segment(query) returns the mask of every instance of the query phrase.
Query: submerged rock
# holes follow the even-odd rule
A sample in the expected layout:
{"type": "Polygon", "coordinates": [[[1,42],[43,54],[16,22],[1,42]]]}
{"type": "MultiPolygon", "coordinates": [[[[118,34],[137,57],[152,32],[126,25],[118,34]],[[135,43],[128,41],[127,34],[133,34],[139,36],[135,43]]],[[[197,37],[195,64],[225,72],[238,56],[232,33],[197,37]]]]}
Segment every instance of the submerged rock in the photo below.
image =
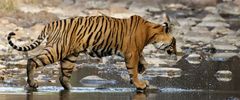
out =
{"type": "Polygon", "coordinates": [[[216,77],[218,81],[227,82],[231,81],[232,79],[232,72],[228,70],[220,70],[216,72],[214,76],[216,77]]]}
{"type": "Polygon", "coordinates": [[[116,84],[117,81],[115,80],[108,80],[95,75],[91,75],[93,76],[87,76],[80,80],[80,84],[81,83],[85,86],[90,86],[97,87],[101,85],[108,84],[116,84]]]}
{"type": "Polygon", "coordinates": [[[232,96],[230,97],[228,97],[224,100],[240,100],[240,98],[232,96]]]}
{"type": "Polygon", "coordinates": [[[210,60],[217,61],[225,61],[229,59],[231,57],[239,55],[236,53],[216,53],[211,56],[213,57],[209,57],[212,59],[210,60]]]}
{"type": "Polygon", "coordinates": [[[146,71],[146,76],[144,77],[158,77],[156,76],[162,77],[173,78],[177,77],[181,77],[181,74],[182,70],[178,68],[173,68],[159,67],[151,67],[153,68],[148,68],[146,71]]]}
{"type": "Polygon", "coordinates": [[[188,63],[193,64],[200,64],[203,59],[201,56],[201,55],[194,53],[190,54],[184,59],[188,61],[188,63]]]}

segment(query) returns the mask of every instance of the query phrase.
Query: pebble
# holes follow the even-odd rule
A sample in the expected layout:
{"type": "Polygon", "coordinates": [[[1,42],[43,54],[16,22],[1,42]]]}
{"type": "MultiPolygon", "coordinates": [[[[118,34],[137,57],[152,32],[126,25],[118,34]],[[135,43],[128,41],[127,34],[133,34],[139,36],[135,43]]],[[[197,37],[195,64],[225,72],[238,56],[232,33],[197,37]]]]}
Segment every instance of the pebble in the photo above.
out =
{"type": "Polygon", "coordinates": [[[182,70],[178,68],[163,67],[150,67],[152,68],[148,68],[146,71],[146,77],[158,77],[156,76],[163,77],[172,78],[181,77],[181,74],[182,70]]]}
{"type": "MultiPolygon", "coordinates": [[[[193,32],[197,32],[200,33],[205,34],[209,33],[209,29],[207,27],[203,26],[193,26],[195,27],[191,27],[191,31],[193,32]]],[[[210,34],[211,34],[211,33],[210,32],[210,34]]]]}
{"type": "Polygon", "coordinates": [[[10,23],[9,20],[1,18],[0,19],[0,23],[5,25],[10,23]]]}
{"type": "Polygon", "coordinates": [[[56,83],[56,80],[51,80],[53,79],[47,81],[51,83],[56,83]]]}
{"type": "Polygon", "coordinates": [[[196,26],[200,26],[213,27],[229,27],[231,26],[227,23],[223,22],[202,22],[200,23],[196,26]]]}
{"type": "Polygon", "coordinates": [[[201,56],[201,55],[194,53],[190,54],[184,59],[188,61],[188,63],[193,64],[200,64],[203,59],[201,56]]]}
{"type": "MultiPolygon", "coordinates": [[[[228,97],[224,100],[240,100],[240,98],[232,96],[228,97]]],[[[240,5],[240,4],[239,3],[239,5],[240,5]]]]}
{"type": "Polygon", "coordinates": [[[124,81],[130,81],[130,77],[127,71],[121,71],[119,72],[121,77],[124,81]]]}
{"type": "Polygon", "coordinates": [[[95,0],[87,0],[89,1],[85,2],[85,7],[87,7],[89,9],[105,9],[109,7],[110,5],[110,3],[105,1],[99,0],[101,1],[95,0]]]}
{"type": "Polygon", "coordinates": [[[239,36],[235,34],[228,34],[226,35],[221,37],[214,40],[213,41],[214,44],[222,44],[222,45],[226,44],[230,45],[228,44],[234,44],[239,43],[240,39],[240,36],[239,36]]]}
{"type": "Polygon", "coordinates": [[[133,2],[129,8],[130,11],[136,12],[140,14],[140,15],[144,14],[145,15],[149,12],[156,12],[161,11],[161,10],[157,4],[149,4],[151,5],[147,4],[142,4],[138,2],[133,2]]]}
{"type": "Polygon", "coordinates": [[[145,46],[143,50],[143,53],[146,54],[150,54],[158,50],[153,46],[155,45],[150,44],[146,46],[145,46]]]}
{"type": "Polygon", "coordinates": [[[187,9],[188,7],[182,4],[178,3],[174,4],[176,3],[174,3],[166,5],[166,7],[173,10],[182,9],[187,9]]]}
{"type": "Polygon", "coordinates": [[[193,19],[189,19],[183,18],[185,19],[178,19],[177,21],[179,22],[180,26],[185,26],[183,27],[189,26],[193,26],[197,24],[196,21],[192,20],[193,19]]]}
{"type": "MultiPolygon", "coordinates": [[[[18,66],[19,65],[23,65],[23,66],[27,65],[27,60],[23,59],[25,60],[19,60],[17,61],[13,59],[11,59],[11,61],[6,62],[9,64],[18,66]]],[[[22,59],[22,58],[23,57],[19,58],[22,59]]],[[[17,58],[16,58],[14,59],[19,59],[17,58]]]]}
{"type": "Polygon", "coordinates": [[[232,80],[232,72],[228,70],[220,70],[216,72],[214,76],[216,77],[218,81],[224,82],[228,82],[232,80]]]}
{"type": "MultiPolygon", "coordinates": [[[[3,45],[0,44],[0,51],[5,52],[7,52],[8,48],[7,46],[3,45]]],[[[5,54],[1,54],[0,52],[0,55],[4,55],[5,54]]]]}
{"type": "Polygon", "coordinates": [[[205,7],[204,10],[214,14],[218,14],[218,12],[217,8],[212,6],[207,6],[209,7],[205,7]]]}
{"type": "Polygon", "coordinates": [[[116,84],[117,81],[115,80],[108,80],[95,75],[90,75],[92,76],[87,76],[81,79],[80,82],[81,83],[85,86],[92,86],[97,87],[104,84],[116,84]]]}
{"type": "Polygon", "coordinates": [[[3,69],[8,67],[5,65],[0,64],[0,69],[3,69]]]}
{"type": "Polygon", "coordinates": [[[217,5],[218,13],[223,14],[227,14],[240,15],[240,10],[239,6],[232,3],[221,3],[217,5]]]}
{"type": "Polygon", "coordinates": [[[43,74],[39,75],[35,78],[33,79],[40,83],[44,83],[49,81],[50,80],[52,79],[48,76],[46,75],[41,75],[43,74]]]}
{"type": "Polygon", "coordinates": [[[232,51],[237,50],[239,49],[235,46],[230,44],[225,43],[227,44],[219,44],[215,43],[217,44],[213,44],[213,47],[218,50],[231,50],[232,51]]]}
{"type": "Polygon", "coordinates": [[[145,57],[145,61],[146,60],[148,64],[152,64],[156,66],[163,65],[167,65],[167,61],[166,63],[163,59],[157,58],[153,58],[145,57]]]}
{"type": "Polygon", "coordinates": [[[240,41],[239,41],[234,44],[238,47],[240,47],[240,41]]]}
{"type": "Polygon", "coordinates": [[[232,30],[231,30],[228,28],[220,26],[221,27],[215,27],[215,28],[211,30],[211,32],[216,33],[218,33],[219,35],[219,33],[224,35],[228,34],[232,34],[236,33],[232,30]]]}
{"type": "Polygon", "coordinates": [[[202,20],[204,22],[223,22],[226,20],[223,18],[218,14],[209,14],[205,16],[202,20]]]}
{"type": "Polygon", "coordinates": [[[210,32],[204,33],[202,33],[191,31],[187,33],[183,36],[183,40],[185,41],[189,41],[193,43],[200,42],[200,41],[206,43],[210,43],[214,38],[214,37],[210,32]]]}
{"type": "Polygon", "coordinates": [[[25,6],[20,6],[18,9],[23,12],[28,13],[28,12],[31,13],[38,13],[44,9],[41,9],[40,7],[28,5],[23,5],[25,6]]]}

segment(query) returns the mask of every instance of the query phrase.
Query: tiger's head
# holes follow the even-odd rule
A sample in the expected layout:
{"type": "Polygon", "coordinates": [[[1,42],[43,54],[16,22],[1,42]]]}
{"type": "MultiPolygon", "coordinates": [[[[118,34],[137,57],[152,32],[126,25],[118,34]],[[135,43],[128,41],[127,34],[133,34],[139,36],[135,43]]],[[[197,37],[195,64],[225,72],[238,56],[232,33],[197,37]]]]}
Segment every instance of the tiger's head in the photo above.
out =
{"type": "Polygon", "coordinates": [[[151,37],[150,40],[151,42],[149,43],[152,43],[158,50],[162,50],[167,51],[168,54],[172,55],[172,54],[176,55],[177,52],[176,47],[176,39],[172,36],[171,31],[172,33],[172,28],[173,24],[170,21],[169,17],[165,14],[163,14],[163,24],[156,24],[150,23],[149,28],[150,26],[150,30],[149,32],[151,33],[149,33],[151,37]]]}

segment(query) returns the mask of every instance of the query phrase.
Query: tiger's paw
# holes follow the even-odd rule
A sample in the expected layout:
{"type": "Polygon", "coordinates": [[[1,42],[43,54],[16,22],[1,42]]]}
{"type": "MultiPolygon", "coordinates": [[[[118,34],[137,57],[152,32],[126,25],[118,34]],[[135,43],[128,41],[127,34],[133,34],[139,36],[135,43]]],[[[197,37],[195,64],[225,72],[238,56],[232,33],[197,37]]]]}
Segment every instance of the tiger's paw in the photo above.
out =
{"type": "Polygon", "coordinates": [[[139,88],[136,88],[136,92],[139,93],[144,93],[146,91],[147,87],[143,89],[139,88]]]}
{"type": "Polygon", "coordinates": [[[70,84],[68,79],[63,80],[65,79],[62,77],[59,78],[59,79],[62,86],[63,86],[64,90],[70,90],[72,88],[71,84],[70,84]]]}
{"type": "Polygon", "coordinates": [[[27,81],[28,83],[26,87],[30,89],[37,89],[38,87],[37,81],[33,80],[35,81],[29,80],[27,81]]]}
{"type": "Polygon", "coordinates": [[[62,85],[65,91],[66,90],[70,90],[72,87],[70,83],[64,83],[60,82],[62,85]]]}
{"type": "Polygon", "coordinates": [[[35,89],[33,88],[37,89],[38,87],[37,81],[32,81],[28,80],[28,84],[26,85],[30,88],[32,88],[35,89]]]}
{"type": "Polygon", "coordinates": [[[149,85],[149,82],[146,80],[142,80],[144,81],[139,81],[138,83],[134,83],[136,87],[136,92],[141,93],[145,91],[149,85]]]}
{"type": "Polygon", "coordinates": [[[29,91],[37,91],[38,86],[37,83],[32,84],[30,85],[31,84],[26,84],[24,88],[25,89],[29,91]]]}
{"type": "Polygon", "coordinates": [[[145,83],[145,87],[143,88],[138,88],[137,86],[136,91],[138,93],[143,93],[147,91],[145,90],[147,90],[149,86],[149,82],[145,80],[144,83],[145,83]]]}

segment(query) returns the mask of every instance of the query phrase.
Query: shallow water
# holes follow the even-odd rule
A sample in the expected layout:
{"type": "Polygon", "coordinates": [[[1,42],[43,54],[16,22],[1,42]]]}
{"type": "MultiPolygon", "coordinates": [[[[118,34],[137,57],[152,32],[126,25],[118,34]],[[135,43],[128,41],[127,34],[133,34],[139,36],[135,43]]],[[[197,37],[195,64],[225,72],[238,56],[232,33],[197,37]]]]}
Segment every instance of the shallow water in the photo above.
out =
{"type": "Polygon", "coordinates": [[[121,100],[239,100],[238,98],[240,94],[240,93],[234,92],[215,91],[193,90],[185,89],[169,88],[165,88],[159,89],[162,91],[152,91],[144,93],[135,93],[133,88],[111,88],[105,89],[83,88],[79,88],[75,87],[73,90],[69,91],[65,91],[60,87],[42,87],[37,90],[39,91],[27,91],[20,87],[18,88],[5,87],[7,88],[0,88],[1,90],[1,94],[0,92],[1,97],[0,100],[17,100],[15,99],[22,100],[40,100],[44,99],[61,100],[108,100],[112,99],[121,100]],[[14,92],[9,92],[11,91],[16,91],[14,92]]]}
{"type": "MultiPolygon", "coordinates": [[[[59,83],[42,83],[38,89],[34,91],[25,89],[24,86],[25,82],[20,83],[20,85],[14,85],[6,83],[1,84],[0,91],[0,100],[39,100],[48,99],[57,100],[55,99],[64,100],[80,100],[78,99],[87,100],[107,100],[111,99],[122,100],[171,100],[240,100],[240,76],[237,74],[240,70],[240,58],[236,56],[232,57],[225,61],[211,61],[204,60],[199,64],[189,64],[186,60],[184,55],[173,67],[176,68],[180,68],[182,71],[180,77],[163,77],[159,76],[153,77],[143,77],[149,80],[151,85],[150,87],[156,87],[149,89],[144,93],[136,93],[135,89],[129,82],[124,80],[120,77],[119,70],[116,70],[98,74],[101,70],[95,67],[81,67],[73,73],[72,81],[73,89],[70,91],[64,91],[59,83]],[[103,78],[111,80],[116,80],[116,84],[106,84],[98,86],[92,87],[87,87],[79,81],[84,77],[88,76],[90,75],[98,75],[103,78]],[[224,75],[216,76],[216,72],[220,70],[225,70],[230,71],[233,75],[224,75]],[[224,78],[226,79],[224,82],[224,78]],[[223,80],[220,79],[223,78],[223,80]]],[[[108,69],[101,69],[106,70],[108,69]]]]}

